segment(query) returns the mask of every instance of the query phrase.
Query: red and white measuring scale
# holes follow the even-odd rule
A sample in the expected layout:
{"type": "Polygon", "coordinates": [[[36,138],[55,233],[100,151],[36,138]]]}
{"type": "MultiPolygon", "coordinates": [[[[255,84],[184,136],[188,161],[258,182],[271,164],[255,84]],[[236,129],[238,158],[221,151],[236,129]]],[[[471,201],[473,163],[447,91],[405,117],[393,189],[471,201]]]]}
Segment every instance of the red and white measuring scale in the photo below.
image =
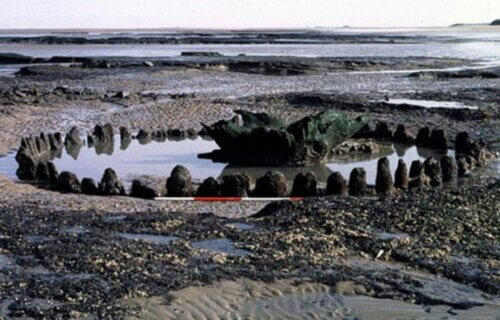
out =
{"type": "Polygon", "coordinates": [[[304,199],[303,197],[293,197],[265,198],[235,197],[158,197],[154,200],[165,201],[185,201],[208,202],[245,202],[249,201],[254,202],[279,201],[300,201],[304,199]]]}

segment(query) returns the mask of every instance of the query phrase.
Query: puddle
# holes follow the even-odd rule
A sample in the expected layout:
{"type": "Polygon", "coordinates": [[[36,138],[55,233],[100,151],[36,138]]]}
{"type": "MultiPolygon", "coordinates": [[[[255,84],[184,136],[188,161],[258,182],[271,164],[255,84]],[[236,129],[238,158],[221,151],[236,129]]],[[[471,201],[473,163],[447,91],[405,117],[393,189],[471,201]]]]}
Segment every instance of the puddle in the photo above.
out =
{"type": "Polygon", "coordinates": [[[173,236],[163,236],[144,234],[121,233],[118,233],[117,236],[130,240],[142,241],[149,242],[157,244],[169,244],[174,241],[180,239],[180,238],[173,236]]]}
{"type": "Polygon", "coordinates": [[[50,241],[53,240],[52,238],[44,236],[40,236],[36,235],[34,236],[26,236],[25,239],[28,243],[32,244],[36,244],[41,243],[46,241],[50,241]]]}
{"type": "MultiPolygon", "coordinates": [[[[424,161],[429,157],[435,157],[437,160],[446,155],[454,157],[454,150],[442,151],[426,148],[421,148],[414,146],[408,146],[397,144],[392,145],[396,151],[391,154],[386,156],[388,158],[392,175],[394,176],[398,163],[399,159],[403,159],[409,169],[411,162],[417,160],[424,161]]],[[[326,165],[330,171],[340,171],[347,180],[351,171],[357,167],[363,167],[366,171],[367,183],[373,185],[375,184],[378,158],[374,158],[368,160],[345,163],[328,163],[326,165]]]]}
{"type": "Polygon", "coordinates": [[[14,77],[15,75],[22,67],[23,67],[28,65],[0,65],[0,77],[14,77]]]}
{"type": "Polygon", "coordinates": [[[39,275],[43,276],[47,276],[53,274],[50,270],[42,266],[36,266],[34,267],[30,267],[26,269],[25,270],[26,273],[29,274],[37,276],[39,275]]]}
{"type": "Polygon", "coordinates": [[[55,300],[35,298],[36,299],[31,300],[30,303],[31,307],[40,310],[48,310],[57,307],[59,307],[65,305],[61,302],[55,300]]]}
{"type": "Polygon", "coordinates": [[[224,238],[219,238],[221,239],[205,240],[206,241],[193,242],[192,245],[194,248],[207,250],[219,252],[231,255],[240,256],[246,256],[252,254],[249,251],[236,248],[231,240],[224,238]]]}
{"type": "Polygon", "coordinates": [[[479,108],[476,106],[469,106],[464,104],[460,102],[446,101],[423,100],[409,99],[389,99],[389,101],[385,101],[386,103],[391,104],[405,104],[417,106],[427,108],[436,108],[459,109],[472,109],[476,110],[479,108]]]}
{"type": "Polygon", "coordinates": [[[234,229],[245,230],[254,230],[258,227],[254,224],[246,223],[228,223],[230,224],[226,224],[226,226],[236,228],[234,229]]]}
{"type": "Polygon", "coordinates": [[[380,240],[387,240],[398,239],[402,239],[411,238],[411,236],[405,233],[395,233],[381,232],[379,233],[378,233],[376,238],[380,240]]]}
{"type": "Polygon", "coordinates": [[[89,274],[83,273],[81,274],[71,274],[63,275],[62,277],[63,279],[76,280],[88,280],[92,279],[96,277],[94,274],[89,274]]]}
{"type": "Polygon", "coordinates": [[[7,269],[15,268],[17,266],[13,259],[6,255],[2,254],[0,254],[0,270],[7,269]]]}
{"type": "Polygon", "coordinates": [[[75,226],[73,227],[68,227],[63,229],[63,232],[76,235],[83,234],[87,233],[88,231],[89,230],[81,226],[75,226]]]}
{"type": "MultiPolygon", "coordinates": [[[[166,178],[174,167],[180,164],[188,168],[195,182],[199,182],[211,176],[216,178],[241,172],[245,172],[255,180],[263,176],[268,170],[273,169],[282,172],[291,185],[297,173],[314,172],[319,183],[325,183],[333,171],[339,171],[347,180],[353,168],[364,167],[367,173],[367,181],[370,185],[375,183],[378,156],[358,154],[354,156],[333,156],[329,163],[306,167],[245,167],[213,162],[206,159],[198,159],[197,154],[206,153],[218,148],[215,142],[198,138],[194,140],[187,139],[180,141],[151,142],[143,145],[137,140],[132,140],[126,148],[120,145],[120,139],[117,135],[113,144],[96,148],[84,146],[76,149],[64,150],[58,156],[54,155],[53,161],[59,172],[68,171],[75,173],[80,180],[85,177],[92,177],[96,182],[100,180],[105,169],[109,167],[113,168],[128,188],[136,176],[146,175],[166,178]]],[[[392,154],[387,155],[393,175],[399,159],[403,159],[408,165],[415,160],[424,160],[428,157],[433,156],[439,158],[446,154],[453,155],[453,151],[441,151],[398,144],[392,144],[392,154]]],[[[18,165],[15,159],[15,153],[0,157],[0,172],[14,180],[18,180],[16,173],[18,165]]]]}
{"type": "Polygon", "coordinates": [[[103,217],[103,221],[109,223],[124,221],[127,217],[126,215],[117,215],[119,216],[115,216],[103,217]]]}

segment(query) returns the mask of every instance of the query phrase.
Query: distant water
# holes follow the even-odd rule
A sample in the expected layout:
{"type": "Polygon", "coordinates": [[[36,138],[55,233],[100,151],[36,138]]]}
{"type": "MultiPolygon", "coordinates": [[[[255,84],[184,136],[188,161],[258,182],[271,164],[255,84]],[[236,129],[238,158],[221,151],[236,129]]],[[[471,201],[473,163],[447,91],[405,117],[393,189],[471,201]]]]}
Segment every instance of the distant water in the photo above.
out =
{"type": "MultiPolygon", "coordinates": [[[[415,43],[376,43],[370,44],[362,43],[344,44],[252,44],[246,45],[202,44],[184,45],[138,44],[129,44],[99,45],[93,44],[71,45],[8,44],[0,42],[0,52],[11,52],[39,57],[64,56],[122,56],[145,57],[170,57],[177,56],[184,51],[214,51],[227,55],[234,56],[239,54],[256,55],[280,55],[314,57],[324,56],[333,57],[363,57],[367,56],[386,57],[408,57],[413,56],[481,59],[500,65],[500,28],[441,28],[443,29],[385,30],[369,29],[365,30],[355,29],[345,29],[321,30],[325,33],[343,35],[353,35],[379,34],[383,36],[403,35],[407,37],[415,37],[415,43]]],[[[175,33],[135,32],[121,33],[81,33],[49,34],[55,36],[74,36],[90,38],[104,38],[116,36],[125,36],[129,37],[140,36],[175,36],[175,33]]],[[[16,34],[16,36],[39,36],[44,34],[16,34]]],[[[234,34],[218,34],[217,37],[233,37],[234,34]]],[[[0,37],[13,35],[0,33],[0,37]]]]}

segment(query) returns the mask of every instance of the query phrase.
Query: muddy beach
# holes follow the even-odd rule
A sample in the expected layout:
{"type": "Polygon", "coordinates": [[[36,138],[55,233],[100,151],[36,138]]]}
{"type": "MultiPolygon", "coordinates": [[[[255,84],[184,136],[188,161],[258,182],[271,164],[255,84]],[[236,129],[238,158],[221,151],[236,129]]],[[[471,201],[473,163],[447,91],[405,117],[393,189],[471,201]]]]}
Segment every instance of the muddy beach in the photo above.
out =
{"type": "MultiPolygon", "coordinates": [[[[289,123],[314,114],[333,110],[352,118],[368,115],[371,129],[383,121],[393,133],[402,124],[409,136],[416,137],[423,127],[444,130],[450,151],[455,146],[457,134],[465,132],[488,150],[488,162],[464,177],[454,177],[453,182],[406,191],[396,189],[386,197],[377,196],[372,181],[364,197],[321,195],[298,202],[213,202],[159,201],[120,196],[104,196],[63,193],[23,182],[3,166],[0,170],[0,319],[244,319],[248,318],[391,319],[497,319],[500,313],[499,234],[500,191],[498,158],[500,150],[500,84],[498,67],[479,58],[367,56],[360,57],[236,56],[207,52],[168,57],[80,57],[50,58],[35,55],[1,56],[15,63],[16,70],[0,78],[0,156],[13,158],[24,137],[53,132],[67,133],[76,126],[85,140],[96,124],[111,124],[117,135],[123,126],[135,135],[142,130],[174,129],[200,131],[203,125],[234,117],[234,110],[269,113],[289,123]]],[[[419,37],[325,38],[313,35],[315,42],[426,42],[419,37]]],[[[80,39],[39,38],[14,40],[18,45],[26,42],[72,44],[80,39]]],[[[107,39],[105,44],[159,42],[155,38],[107,39]]],[[[216,177],[245,169],[220,166],[209,172],[216,177]]],[[[271,35],[258,40],[269,44],[292,35],[271,35]]],[[[155,174],[165,183],[171,167],[155,174]]],[[[354,157],[347,148],[341,161],[352,162],[354,157]]],[[[326,179],[337,167],[328,171],[318,188],[326,189],[326,179]]],[[[416,150],[423,159],[434,155],[424,149],[416,150]]],[[[406,152],[395,149],[395,161],[406,152]]],[[[374,161],[387,154],[380,152],[372,155],[374,161]]],[[[143,145],[134,140],[138,156],[143,145]]],[[[302,34],[290,43],[301,45],[302,34]]],[[[83,46],[104,40],[88,39],[83,46]]],[[[87,146],[75,158],[83,159],[87,146]]],[[[369,137],[369,141],[379,144],[381,139],[369,137]]],[[[286,176],[291,185],[294,171],[286,176]]],[[[243,37],[237,44],[251,41],[243,37]]],[[[114,154],[121,148],[117,141],[114,154]]]]}

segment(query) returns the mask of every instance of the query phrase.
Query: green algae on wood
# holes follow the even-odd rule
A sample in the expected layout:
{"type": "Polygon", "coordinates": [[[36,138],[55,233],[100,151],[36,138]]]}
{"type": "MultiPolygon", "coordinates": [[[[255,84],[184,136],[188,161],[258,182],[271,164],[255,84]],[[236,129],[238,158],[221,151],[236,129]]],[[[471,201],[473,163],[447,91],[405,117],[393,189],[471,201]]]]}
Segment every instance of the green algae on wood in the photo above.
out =
{"type": "Polygon", "coordinates": [[[209,136],[213,138],[220,148],[208,155],[200,155],[211,158],[215,161],[227,162],[235,164],[248,165],[295,166],[311,165],[325,162],[334,147],[351,137],[365,126],[368,122],[367,117],[359,117],[355,119],[350,119],[341,113],[330,111],[325,111],[312,116],[308,116],[287,126],[280,118],[264,113],[253,113],[248,111],[236,110],[237,116],[228,121],[222,120],[210,126],[202,124],[209,136]]]}

